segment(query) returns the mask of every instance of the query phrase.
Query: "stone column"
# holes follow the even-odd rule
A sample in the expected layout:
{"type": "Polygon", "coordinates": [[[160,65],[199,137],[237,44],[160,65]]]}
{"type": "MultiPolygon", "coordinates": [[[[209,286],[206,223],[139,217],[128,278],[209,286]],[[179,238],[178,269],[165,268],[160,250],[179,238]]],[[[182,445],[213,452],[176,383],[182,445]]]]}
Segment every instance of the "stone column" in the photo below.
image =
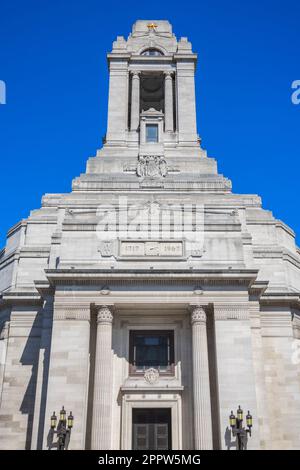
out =
{"type": "Polygon", "coordinates": [[[131,130],[137,130],[139,125],[140,107],[140,75],[139,77],[140,72],[136,71],[135,70],[132,74],[132,80],[131,101],[131,130]]]}
{"type": "Polygon", "coordinates": [[[212,432],[211,409],[209,373],[206,321],[206,313],[203,307],[199,306],[194,306],[191,314],[192,332],[192,345],[193,367],[193,384],[194,406],[194,436],[195,450],[206,450],[212,449],[212,432]]]}
{"type": "Polygon", "coordinates": [[[92,433],[91,446],[92,450],[109,450],[111,447],[111,438],[112,402],[112,381],[113,377],[112,366],[112,326],[113,316],[109,307],[105,306],[101,306],[98,311],[97,316],[96,354],[95,361],[94,389],[93,408],[92,433]]]}
{"type": "Polygon", "coordinates": [[[165,132],[173,132],[174,130],[173,106],[173,83],[172,76],[171,72],[166,72],[165,75],[165,132]]]}

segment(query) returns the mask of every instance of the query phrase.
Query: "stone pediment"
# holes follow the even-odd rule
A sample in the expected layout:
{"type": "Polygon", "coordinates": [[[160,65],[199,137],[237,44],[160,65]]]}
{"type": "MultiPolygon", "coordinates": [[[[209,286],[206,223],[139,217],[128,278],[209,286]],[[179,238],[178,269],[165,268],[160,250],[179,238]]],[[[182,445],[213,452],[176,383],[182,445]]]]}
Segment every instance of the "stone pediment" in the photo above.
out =
{"type": "Polygon", "coordinates": [[[142,110],[141,116],[151,116],[149,117],[156,116],[163,116],[163,114],[162,110],[157,110],[153,108],[150,108],[146,110],[142,110]]]}

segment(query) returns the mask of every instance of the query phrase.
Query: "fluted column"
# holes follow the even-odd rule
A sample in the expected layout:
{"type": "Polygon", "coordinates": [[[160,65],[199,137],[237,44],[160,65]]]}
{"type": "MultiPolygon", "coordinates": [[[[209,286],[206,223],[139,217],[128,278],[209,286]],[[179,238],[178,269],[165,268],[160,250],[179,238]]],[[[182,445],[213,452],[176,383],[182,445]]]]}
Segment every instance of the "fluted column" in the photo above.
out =
{"type": "Polygon", "coordinates": [[[139,73],[141,72],[135,71],[132,74],[132,80],[131,101],[131,124],[130,129],[133,130],[137,130],[139,125],[140,107],[140,78],[139,73]]]}
{"type": "Polygon", "coordinates": [[[111,446],[111,431],[112,409],[112,324],[113,316],[110,307],[103,306],[98,309],[97,316],[96,351],[95,362],[94,386],[93,409],[92,431],[91,448],[94,450],[109,450],[111,446]]]}
{"type": "Polygon", "coordinates": [[[173,85],[172,76],[171,72],[166,72],[165,75],[165,132],[173,132],[174,128],[173,107],[173,85]]]}
{"type": "Polygon", "coordinates": [[[194,409],[194,434],[195,450],[199,450],[212,449],[212,433],[211,410],[209,372],[207,338],[206,323],[206,313],[203,307],[197,306],[192,308],[191,318],[192,328],[193,381],[194,409]]]}

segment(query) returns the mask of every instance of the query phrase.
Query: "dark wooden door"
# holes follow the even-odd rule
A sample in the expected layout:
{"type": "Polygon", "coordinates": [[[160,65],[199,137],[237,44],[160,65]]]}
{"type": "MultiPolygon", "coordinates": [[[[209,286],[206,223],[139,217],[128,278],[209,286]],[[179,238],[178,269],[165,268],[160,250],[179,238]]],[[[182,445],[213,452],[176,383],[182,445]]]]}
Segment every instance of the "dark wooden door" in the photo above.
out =
{"type": "Polygon", "coordinates": [[[171,450],[171,409],[153,409],[133,409],[132,423],[133,439],[132,446],[133,450],[171,450]]]}

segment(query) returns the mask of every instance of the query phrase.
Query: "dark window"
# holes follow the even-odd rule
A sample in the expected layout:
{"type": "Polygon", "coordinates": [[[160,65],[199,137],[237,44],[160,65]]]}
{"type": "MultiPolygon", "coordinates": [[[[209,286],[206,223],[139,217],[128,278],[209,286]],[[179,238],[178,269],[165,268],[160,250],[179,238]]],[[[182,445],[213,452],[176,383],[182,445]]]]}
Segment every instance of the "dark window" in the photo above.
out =
{"type": "Polygon", "coordinates": [[[152,48],[153,49],[148,49],[143,52],[142,55],[145,56],[161,56],[163,55],[162,52],[156,49],[152,48]]]}
{"type": "Polygon", "coordinates": [[[152,330],[144,331],[132,330],[130,333],[129,349],[131,373],[141,373],[146,369],[152,367],[159,369],[160,372],[164,373],[173,373],[174,367],[174,331],[156,331],[152,330]]]}
{"type": "Polygon", "coordinates": [[[154,124],[146,124],[146,142],[155,143],[159,142],[158,141],[158,125],[154,124]]]}

